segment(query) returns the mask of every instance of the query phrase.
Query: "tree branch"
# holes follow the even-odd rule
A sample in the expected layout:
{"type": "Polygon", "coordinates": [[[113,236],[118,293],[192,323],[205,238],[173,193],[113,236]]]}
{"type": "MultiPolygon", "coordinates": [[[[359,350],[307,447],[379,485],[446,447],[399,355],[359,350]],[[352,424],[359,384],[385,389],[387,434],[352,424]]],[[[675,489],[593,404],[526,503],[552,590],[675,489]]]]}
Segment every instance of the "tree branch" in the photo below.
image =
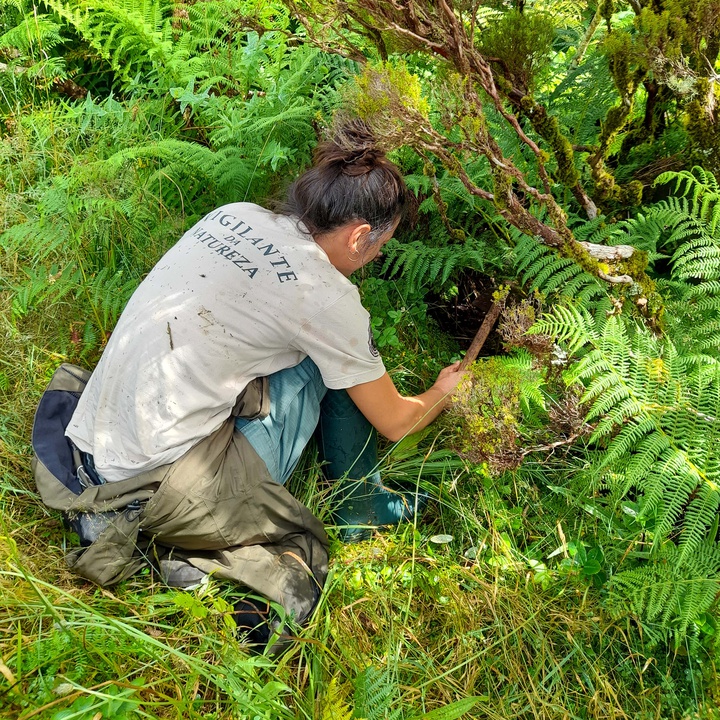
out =
{"type": "Polygon", "coordinates": [[[460,365],[460,371],[465,370],[469,364],[475,361],[500,314],[504,305],[504,302],[494,302],[484,319],[464,357],[460,365]]]}
{"type": "Polygon", "coordinates": [[[572,71],[576,69],[582,60],[602,18],[602,3],[598,1],[598,7],[584,36],[583,39],[579,45],[577,51],[570,64],[569,70],[572,71]]]}

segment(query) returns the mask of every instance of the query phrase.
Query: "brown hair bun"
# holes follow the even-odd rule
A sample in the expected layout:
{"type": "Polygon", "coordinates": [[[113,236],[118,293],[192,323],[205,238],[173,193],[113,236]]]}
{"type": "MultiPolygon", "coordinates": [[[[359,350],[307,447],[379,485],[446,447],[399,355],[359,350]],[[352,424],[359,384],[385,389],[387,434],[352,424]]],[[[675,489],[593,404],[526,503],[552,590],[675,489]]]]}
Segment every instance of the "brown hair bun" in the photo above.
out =
{"type": "Polygon", "coordinates": [[[316,149],[314,155],[315,165],[338,166],[339,171],[351,177],[355,177],[365,175],[386,161],[385,153],[377,147],[375,137],[366,123],[359,119],[354,119],[344,123],[336,129],[331,140],[321,144],[316,149]]]}
{"type": "Polygon", "coordinates": [[[366,123],[354,118],[339,125],[330,140],[319,145],[314,154],[314,166],[301,175],[288,189],[287,200],[281,211],[296,217],[313,236],[323,234],[354,220],[363,220],[371,226],[369,241],[374,242],[386,232],[392,229],[409,205],[410,195],[399,170],[376,144],[375,138],[366,123]]]}

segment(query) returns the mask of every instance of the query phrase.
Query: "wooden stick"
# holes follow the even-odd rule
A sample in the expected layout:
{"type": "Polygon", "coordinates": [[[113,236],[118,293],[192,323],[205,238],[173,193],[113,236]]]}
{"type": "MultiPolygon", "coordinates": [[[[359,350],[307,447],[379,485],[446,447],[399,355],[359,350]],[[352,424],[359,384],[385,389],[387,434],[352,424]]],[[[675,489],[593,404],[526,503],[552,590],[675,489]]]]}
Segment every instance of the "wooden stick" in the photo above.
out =
{"type": "Polygon", "coordinates": [[[460,368],[461,371],[476,359],[486,340],[491,330],[499,316],[503,307],[504,303],[500,302],[494,302],[484,319],[461,363],[460,368]]]}

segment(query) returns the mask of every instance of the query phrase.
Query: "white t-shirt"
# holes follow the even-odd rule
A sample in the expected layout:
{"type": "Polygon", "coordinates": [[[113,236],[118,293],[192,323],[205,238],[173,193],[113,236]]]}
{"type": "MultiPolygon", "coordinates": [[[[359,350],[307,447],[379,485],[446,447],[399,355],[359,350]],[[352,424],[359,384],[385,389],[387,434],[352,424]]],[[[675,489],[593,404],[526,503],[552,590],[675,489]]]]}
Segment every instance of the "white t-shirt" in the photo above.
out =
{"type": "Polygon", "coordinates": [[[386,371],[373,345],[368,312],[361,305],[357,288],[331,264],[326,254],[309,235],[299,231],[295,220],[247,203],[234,203],[213,211],[193,227],[161,259],[131,297],[80,400],[66,433],[81,450],[92,454],[98,470],[109,482],[124,479],[178,459],[192,446],[215,430],[230,416],[238,395],[251,380],[296,365],[309,355],[317,365],[328,389],[346,388],[378,379],[386,371]]]}

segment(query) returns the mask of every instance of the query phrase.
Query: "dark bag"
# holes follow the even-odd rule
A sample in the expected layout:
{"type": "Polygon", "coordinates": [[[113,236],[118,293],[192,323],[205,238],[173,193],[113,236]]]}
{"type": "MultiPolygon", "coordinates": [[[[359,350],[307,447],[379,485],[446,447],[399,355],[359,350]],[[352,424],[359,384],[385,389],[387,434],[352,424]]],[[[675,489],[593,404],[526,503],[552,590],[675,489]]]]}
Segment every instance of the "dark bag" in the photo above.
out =
{"type": "Polygon", "coordinates": [[[81,547],[71,550],[66,556],[67,564],[78,574],[101,585],[116,583],[132,575],[147,563],[138,551],[139,517],[145,503],[154,493],[158,483],[153,483],[151,477],[143,476],[110,484],[103,483],[92,467],[83,462],[82,454],[64,434],[91,373],[77,366],[65,363],[57,369],[36,410],[32,434],[32,444],[35,454],[31,463],[36,484],[43,501],[48,507],[62,511],[67,521],[80,538],[81,547]]]}
{"type": "Polygon", "coordinates": [[[64,434],[77,405],[91,373],[77,366],[64,363],[56,371],[42,396],[35,415],[32,434],[32,444],[35,455],[32,460],[32,467],[38,490],[44,503],[50,507],[66,511],[85,489],[78,473],[80,458],[77,450],[64,434]]]}

